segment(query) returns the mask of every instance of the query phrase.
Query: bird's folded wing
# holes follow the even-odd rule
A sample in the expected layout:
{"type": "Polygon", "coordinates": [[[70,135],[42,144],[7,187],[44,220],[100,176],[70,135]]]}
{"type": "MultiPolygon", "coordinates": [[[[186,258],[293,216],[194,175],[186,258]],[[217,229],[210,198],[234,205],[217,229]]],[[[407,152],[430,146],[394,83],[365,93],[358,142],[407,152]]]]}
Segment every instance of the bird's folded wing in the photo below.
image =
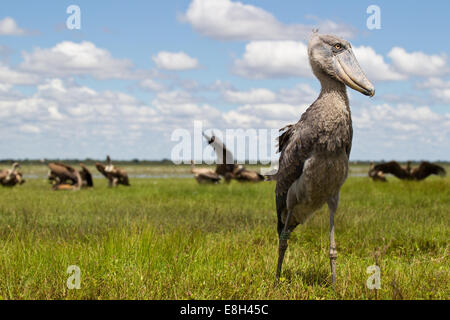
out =
{"type": "Polygon", "coordinates": [[[315,138],[312,132],[314,132],[307,120],[307,113],[304,113],[300,121],[294,125],[288,126],[288,130],[281,135],[279,142],[279,149],[281,153],[279,161],[279,168],[276,177],[277,182],[276,189],[276,202],[278,215],[280,214],[286,209],[286,203],[287,193],[290,187],[302,174],[304,163],[309,156],[313,147],[315,138]]]}

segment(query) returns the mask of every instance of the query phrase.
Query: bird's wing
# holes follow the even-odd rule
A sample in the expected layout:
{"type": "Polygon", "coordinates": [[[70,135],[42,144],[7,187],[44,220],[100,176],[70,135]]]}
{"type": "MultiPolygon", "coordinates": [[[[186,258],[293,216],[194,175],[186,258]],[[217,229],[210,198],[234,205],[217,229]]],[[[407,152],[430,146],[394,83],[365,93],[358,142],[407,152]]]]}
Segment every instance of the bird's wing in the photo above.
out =
{"type": "Polygon", "coordinates": [[[433,174],[443,176],[447,175],[446,174],[446,172],[444,168],[438,165],[430,163],[431,162],[422,162],[418,168],[413,171],[413,177],[418,180],[422,180],[429,176],[433,174]]]}
{"type": "Polygon", "coordinates": [[[217,173],[213,171],[208,171],[210,172],[201,172],[198,174],[201,178],[202,177],[213,180],[218,181],[221,179],[220,177],[217,173]]]}
{"type": "Polygon", "coordinates": [[[314,123],[313,114],[310,114],[311,106],[302,115],[300,120],[296,124],[282,128],[287,130],[280,136],[279,143],[279,151],[281,152],[279,160],[279,168],[275,178],[277,181],[275,193],[276,193],[276,203],[278,219],[278,229],[280,233],[282,226],[281,217],[287,206],[286,200],[288,191],[292,184],[301,176],[306,159],[310,156],[313,146],[317,139],[317,134],[313,127],[314,123]]]}
{"type": "MultiPolygon", "coordinates": [[[[225,144],[217,137],[213,136],[214,140],[211,143],[216,153],[218,160],[218,162],[223,161],[221,162],[226,165],[230,165],[234,164],[234,160],[232,152],[226,148],[225,144]]],[[[222,163],[217,163],[219,165],[222,163]]]]}
{"type": "Polygon", "coordinates": [[[0,180],[5,179],[8,175],[9,171],[5,169],[1,169],[3,170],[0,170],[0,180]]]}
{"type": "Polygon", "coordinates": [[[240,179],[252,181],[260,181],[264,180],[264,176],[255,171],[245,169],[239,172],[238,179],[240,179]]]}
{"type": "Polygon", "coordinates": [[[118,183],[121,184],[128,186],[130,185],[129,183],[129,179],[126,171],[120,168],[116,167],[115,167],[113,175],[119,179],[118,183]]]}
{"type": "Polygon", "coordinates": [[[408,172],[404,169],[395,161],[390,162],[378,164],[374,167],[374,170],[379,171],[381,171],[386,174],[387,173],[392,174],[398,178],[400,179],[404,179],[409,177],[409,176],[408,172]]]}
{"type": "Polygon", "coordinates": [[[67,179],[71,179],[75,182],[77,178],[76,175],[76,170],[70,166],[64,164],[59,162],[54,162],[56,163],[49,163],[48,166],[53,173],[61,177],[62,176],[67,179]]]}
{"type": "Polygon", "coordinates": [[[92,175],[89,170],[88,170],[84,164],[80,164],[80,166],[82,169],[80,172],[80,174],[83,180],[85,180],[88,187],[92,187],[93,185],[93,180],[92,175]]]}
{"type": "Polygon", "coordinates": [[[107,178],[108,178],[108,175],[105,170],[105,166],[102,164],[97,162],[95,165],[97,169],[101,174],[107,178]]]}
{"type": "Polygon", "coordinates": [[[53,163],[56,164],[54,165],[60,166],[68,170],[69,172],[74,173],[75,171],[75,169],[74,168],[70,166],[60,162],[53,163]]]}

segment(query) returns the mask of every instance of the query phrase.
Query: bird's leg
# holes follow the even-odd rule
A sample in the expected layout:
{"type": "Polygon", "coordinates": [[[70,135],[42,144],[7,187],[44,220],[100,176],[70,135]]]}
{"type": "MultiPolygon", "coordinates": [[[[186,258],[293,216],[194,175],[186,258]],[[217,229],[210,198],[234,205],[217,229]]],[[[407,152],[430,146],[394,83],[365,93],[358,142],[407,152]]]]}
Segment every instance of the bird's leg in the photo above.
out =
{"type": "Polygon", "coordinates": [[[287,215],[285,223],[283,228],[280,234],[279,235],[279,248],[278,263],[277,267],[276,278],[279,279],[281,274],[282,265],[284,258],[285,253],[288,246],[288,240],[290,235],[290,231],[288,228],[289,219],[291,214],[290,210],[287,215]]]}
{"type": "Polygon", "coordinates": [[[339,194],[334,197],[328,201],[328,203],[330,214],[330,242],[329,253],[330,263],[332,278],[332,282],[333,286],[335,286],[336,280],[336,267],[337,253],[334,234],[335,229],[334,226],[334,217],[338,206],[339,198],[339,194]]]}

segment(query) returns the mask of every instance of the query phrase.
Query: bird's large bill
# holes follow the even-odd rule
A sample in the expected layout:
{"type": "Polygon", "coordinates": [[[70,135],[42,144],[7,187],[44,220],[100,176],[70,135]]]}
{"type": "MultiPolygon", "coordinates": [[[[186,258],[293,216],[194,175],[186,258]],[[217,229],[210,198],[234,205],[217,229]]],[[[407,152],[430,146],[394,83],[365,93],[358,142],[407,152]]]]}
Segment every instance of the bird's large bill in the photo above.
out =
{"type": "Polygon", "coordinates": [[[373,96],[375,93],[374,87],[364,74],[351,49],[348,49],[339,54],[335,56],[334,61],[334,65],[337,75],[345,84],[354,89],[368,96],[373,96]]]}

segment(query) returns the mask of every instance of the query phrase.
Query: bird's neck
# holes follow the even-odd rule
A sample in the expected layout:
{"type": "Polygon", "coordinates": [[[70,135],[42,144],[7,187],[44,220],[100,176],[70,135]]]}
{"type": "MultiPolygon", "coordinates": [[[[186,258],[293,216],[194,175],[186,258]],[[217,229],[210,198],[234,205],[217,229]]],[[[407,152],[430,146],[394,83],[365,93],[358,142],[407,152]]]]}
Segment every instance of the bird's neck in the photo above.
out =
{"type": "Polygon", "coordinates": [[[7,180],[11,180],[12,177],[15,173],[17,169],[17,168],[14,164],[11,169],[11,171],[10,169],[7,177],[7,180]]]}
{"type": "Polygon", "coordinates": [[[325,100],[331,99],[335,102],[331,105],[344,106],[349,109],[349,101],[347,93],[346,86],[341,82],[328,77],[324,79],[319,79],[321,83],[321,91],[318,99],[325,100]]]}

